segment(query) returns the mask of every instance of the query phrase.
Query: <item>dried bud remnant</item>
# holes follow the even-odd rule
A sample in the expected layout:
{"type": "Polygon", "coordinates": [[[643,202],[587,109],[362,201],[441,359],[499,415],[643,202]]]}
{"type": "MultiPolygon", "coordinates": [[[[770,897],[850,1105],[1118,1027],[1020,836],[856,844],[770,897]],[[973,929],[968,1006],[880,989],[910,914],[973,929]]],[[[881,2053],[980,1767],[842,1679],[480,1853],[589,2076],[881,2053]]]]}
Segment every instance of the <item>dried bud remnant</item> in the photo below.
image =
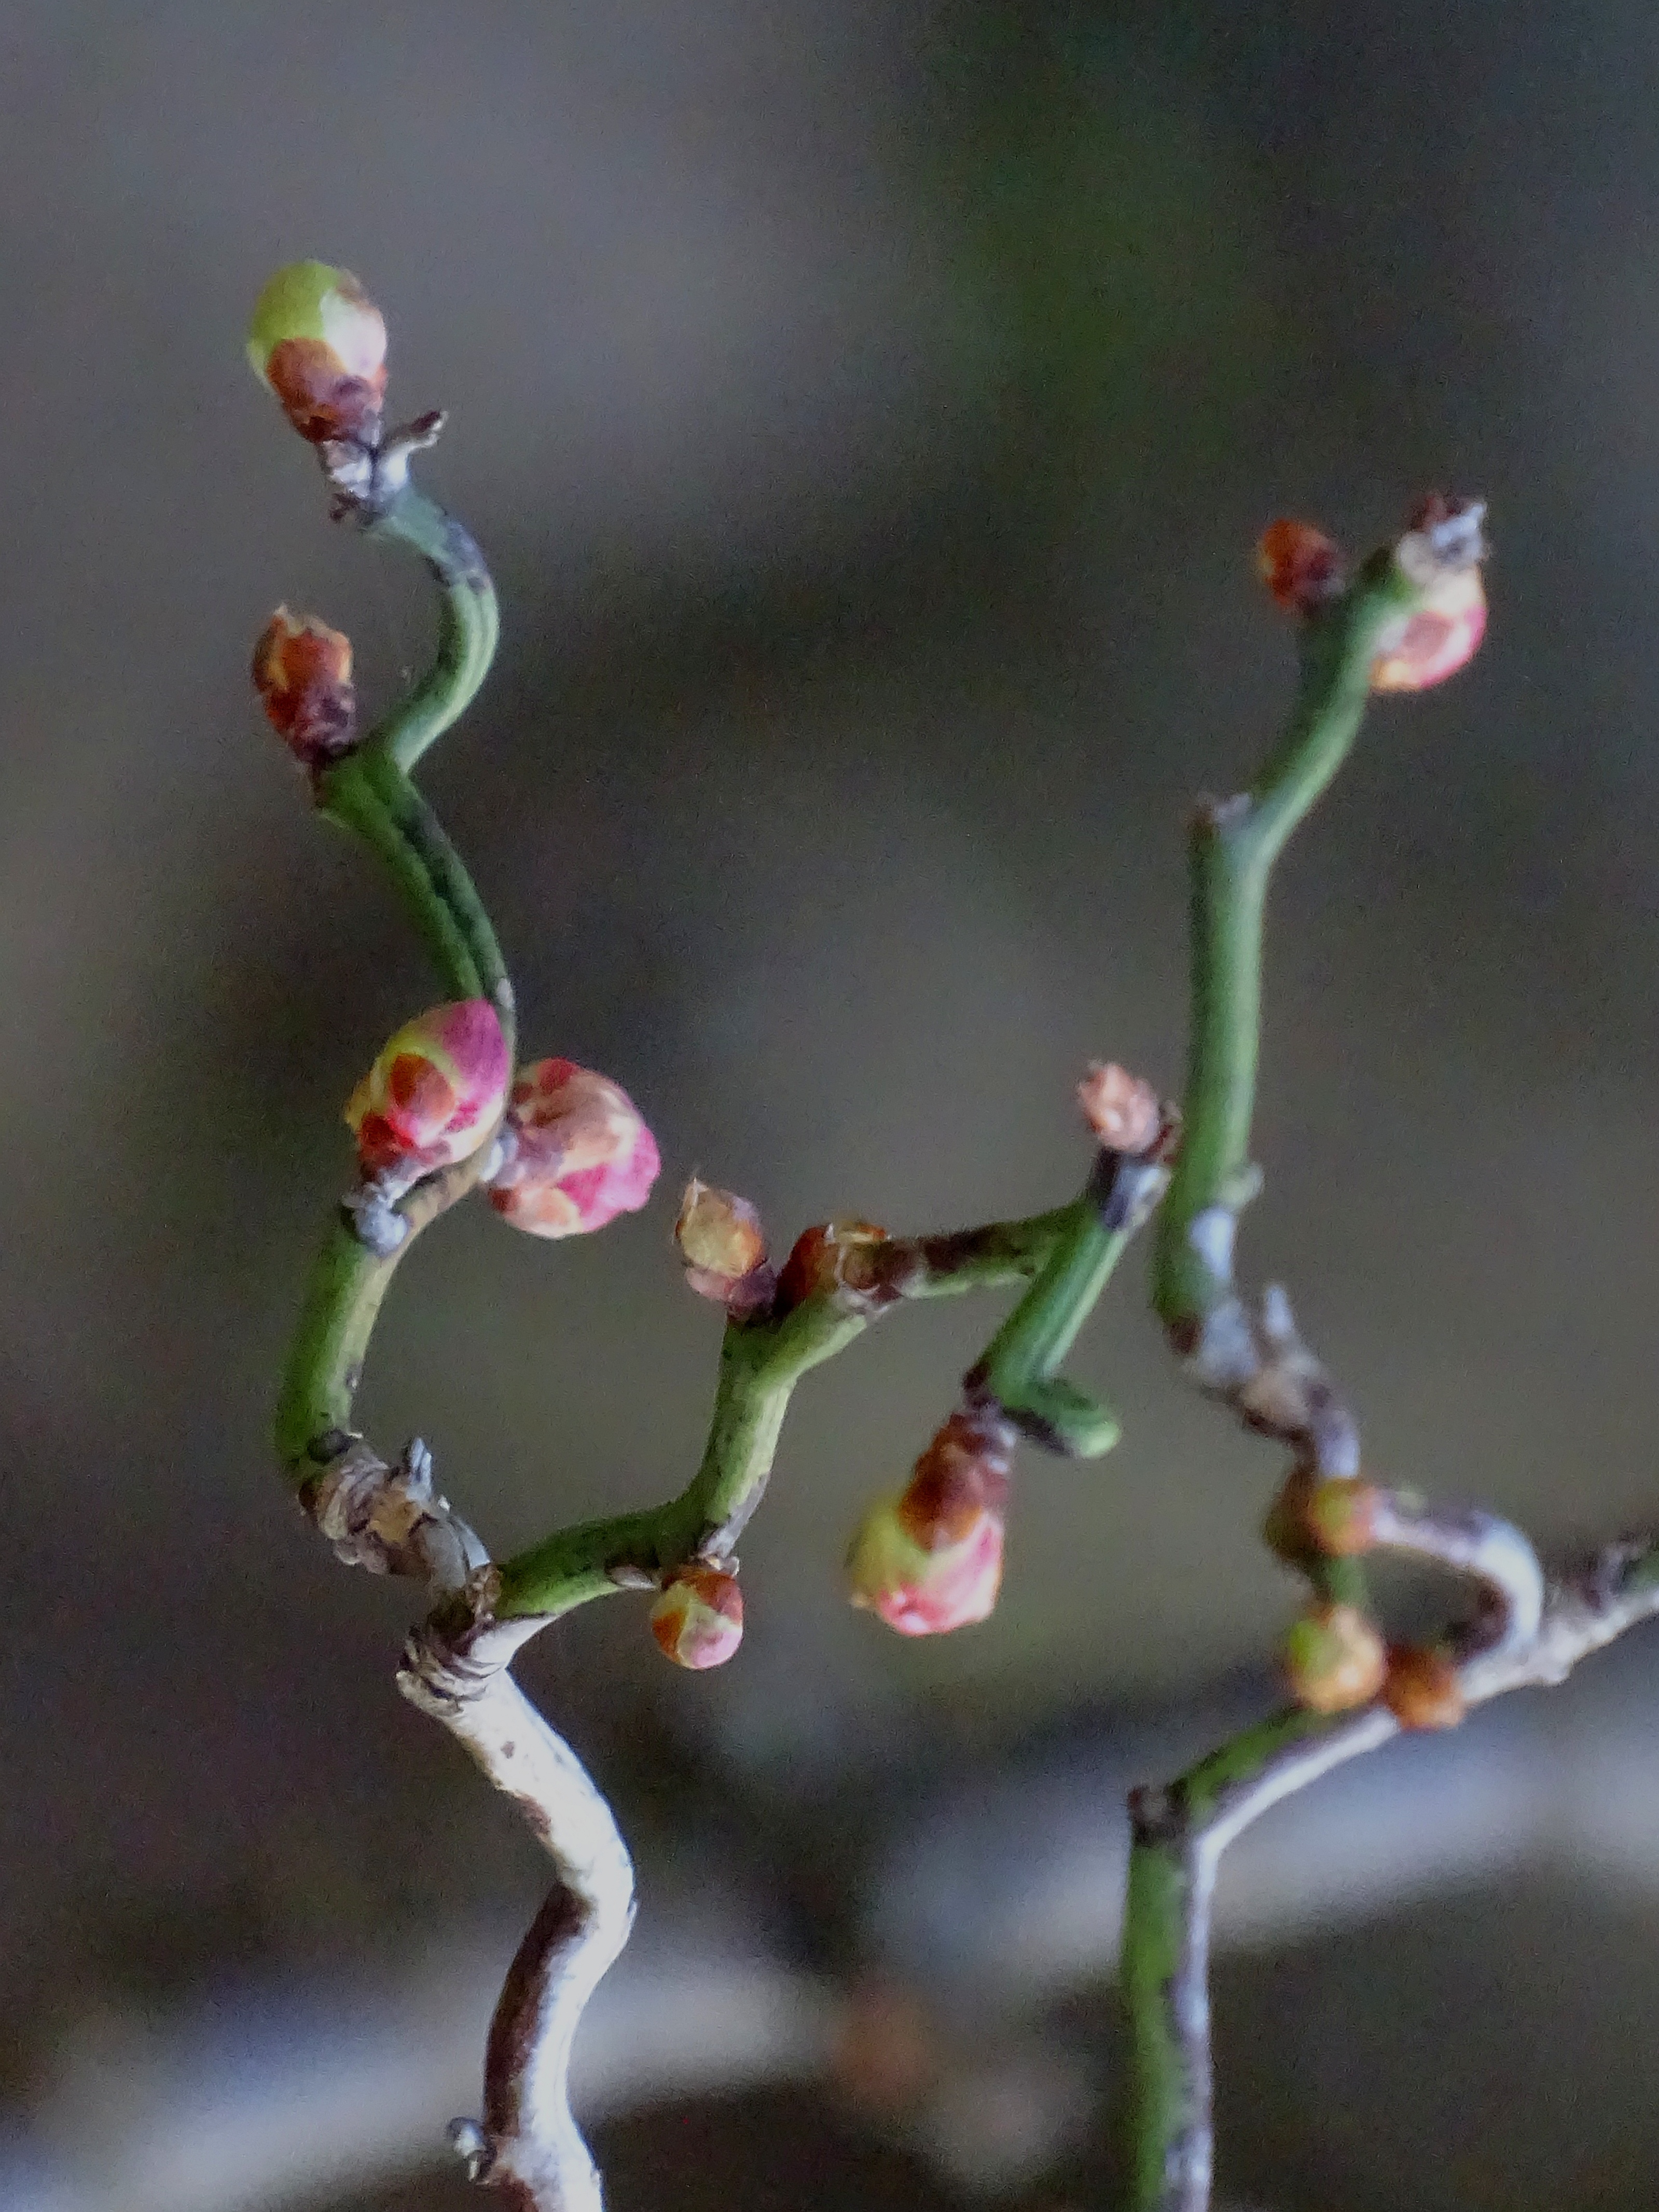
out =
{"type": "Polygon", "coordinates": [[[674,1233],[691,1289],[733,1311],[750,1311],[770,1299],[775,1285],[767,1261],[766,1241],[757,1210],[743,1198],[693,1177],[686,1187],[674,1233]]]}
{"type": "Polygon", "coordinates": [[[1151,1148],[1164,1127],[1163,1109],[1157,1092],[1145,1080],[1133,1076],[1115,1063],[1091,1062],[1077,1090],[1078,1102],[1085,1119],[1106,1151],[1136,1156],[1151,1148]]]}
{"type": "Polygon", "coordinates": [[[277,397],[293,428],[311,443],[345,441],[371,447],[377,441],[386,382],[386,331],[380,312],[351,273],[315,260],[289,264],[272,276],[256,304],[247,340],[247,356],[255,373],[277,397]]]}
{"type": "Polygon", "coordinates": [[[511,1225],[544,1237],[559,1238],[598,1230],[619,1214],[642,1207],[659,1171],[660,1158],[654,1138],[626,1091],[606,1078],[562,1058],[546,1058],[523,1066],[514,1085],[507,1118],[507,1156],[489,1191],[490,1205],[511,1225]]]}
{"type": "Polygon", "coordinates": [[[650,1612],[653,1635],[665,1655],[676,1663],[690,1670],[702,1670],[725,1663],[737,1650],[743,1634],[743,1602],[736,1577],[718,1569],[699,1565],[679,1569],[666,1583],[650,1612]]]}
{"type": "Polygon", "coordinates": [[[849,1598],[907,1636],[940,1633],[985,1620],[994,1607],[1001,1579],[1006,1506],[1014,1431],[1000,1415],[975,1411],[951,1415],[918,1459],[910,1484],[899,1497],[881,1501],[869,1510],[854,1539],[848,1561],[849,1598]]]}
{"type": "Polygon", "coordinates": [[[1438,684],[1466,665],[1480,644],[1486,625],[1486,605],[1479,565],[1486,550],[1482,531],[1484,502],[1449,501],[1432,494],[1414,512],[1412,528],[1395,544],[1394,559],[1400,574],[1421,593],[1417,606],[1392,626],[1380,642],[1370,678],[1373,691],[1419,690],[1438,684]]]}
{"type": "Polygon", "coordinates": [[[1304,522],[1282,518],[1268,526],[1256,548],[1257,573],[1276,604],[1285,611],[1306,617],[1313,615],[1343,592],[1346,582],[1342,556],[1337,545],[1322,532],[1304,522]]]}
{"type": "Polygon", "coordinates": [[[399,1029],[386,1043],[347,1103],[344,1117],[356,1136],[361,1167],[370,1176],[428,1173],[470,1157],[489,1138],[501,1112],[511,1071],[506,1041],[495,1010],[486,1000],[475,999],[434,1006],[399,1029]]]}
{"type": "Polygon", "coordinates": [[[283,605],[276,610],[255,646],[252,665],[252,679],[270,723],[298,760],[313,770],[353,750],[356,741],[356,706],[350,640],[310,615],[295,618],[283,605]]]}
{"type": "Polygon", "coordinates": [[[1334,1715],[1367,1703],[1382,1689],[1388,1670],[1388,1656],[1382,1638],[1364,1614],[1351,1606],[1328,1603],[1317,1605],[1292,1625],[1283,1643],[1281,1656],[1286,1686],[1297,1703],[1316,1712],[1334,1715]]]}
{"type": "Polygon", "coordinates": [[[1455,1663],[1445,1653],[1427,1647],[1404,1645],[1389,1648],[1383,1698],[1404,1729],[1418,1730],[1443,1729],[1457,1725],[1465,1716],[1466,1702],[1455,1663]]]}

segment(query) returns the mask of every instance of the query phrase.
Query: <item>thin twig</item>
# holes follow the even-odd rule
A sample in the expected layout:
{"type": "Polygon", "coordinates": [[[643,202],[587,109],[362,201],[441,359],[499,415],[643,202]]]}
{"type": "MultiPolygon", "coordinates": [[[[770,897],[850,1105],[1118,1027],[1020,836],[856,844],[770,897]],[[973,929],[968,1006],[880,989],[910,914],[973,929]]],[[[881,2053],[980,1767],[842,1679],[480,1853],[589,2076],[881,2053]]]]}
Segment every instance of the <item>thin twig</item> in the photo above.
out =
{"type": "MultiPolygon", "coordinates": [[[[1207,2212],[1212,2164],[1212,2072],[1207,1972],[1211,1911],[1218,1863],[1225,1848],[1273,1806],[1401,1733],[1401,1721],[1380,1700],[1335,1719],[1289,1708],[1217,1750],[1169,1788],[1137,1791],[1130,1801],[1133,1834],[1121,1982],[1133,2037],[1132,2134],[1135,2158],[1134,2212],[1207,2212]]],[[[1388,1541],[1480,1577],[1491,1602],[1462,1639],[1458,1684],[1468,1706],[1516,1689],[1559,1683],[1584,1658],[1659,1611],[1659,1544],[1625,1541],[1605,1548],[1583,1571],[1546,1591],[1529,1545],[1517,1531],[1491,1516],[1405,1508],[1388,1541]]]]}

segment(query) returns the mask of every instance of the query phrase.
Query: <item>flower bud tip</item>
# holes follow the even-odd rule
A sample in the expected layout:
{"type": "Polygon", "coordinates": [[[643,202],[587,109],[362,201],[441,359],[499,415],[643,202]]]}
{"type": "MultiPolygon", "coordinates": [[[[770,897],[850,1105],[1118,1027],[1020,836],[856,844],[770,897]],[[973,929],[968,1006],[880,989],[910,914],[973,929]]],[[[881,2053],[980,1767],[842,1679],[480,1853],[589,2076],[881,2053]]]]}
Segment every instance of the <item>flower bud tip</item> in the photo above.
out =
{"type": "Polygon", "coordinates": [[[351,750],[356,744],[356,708],[350,639],[311,616],[293,617],[285,605],[276,610],[255,645],[250,672],[269,720],[297,759],[308,768],[317,769],[351,750]]]}
{"type": "Polygon", "coordinates": [[[277,397],[294,429],[313,444],[343,440],[371,446],[377,440],[386,381],[386,327],[378,309],[350,272],[318,261],[301,261],[277,270],[266,284],[254,307],[246,349],[255,373],[277,397]]]}
{"type": "Polygon", "coordinates": [[[495,1011],[487,1000],[473,999],[431,1007],[393,1034],[348,1103],[344,1117],[356,1136],[361,1164],[367,1175],[425,1174],[466,1158],[489,1138],[504,1103],[511,1069],[507,1046],[495,1011]]]}
{"type": "Polygon", "coordinates": [[[660,1169],[660,1157],[653,1137],[629,1095],[615,1083],[568,1060],[548,1057],[520,1068],[507,1111],[506,1157],[489,1193],[491,1206],[511,1225],[550,1239],[586,1233],[644,1205],[660,1169]]]}
{"type": "Polygon", "coordinates": [[[743,1604],[740,1589],[734,1575],[704,1565],[678,1569],[666,1583],[649,1613],[652,1632],[665,1655],[680,1667],[701,1671],[725,1663],[737,1650],[743,1635],[743,1604]]]}
{"type": "Polygon", "coordinates": [[[900,1633],[914,1636],[944,1632],[987,1619],[994,1606],[1000,1585],[1012,1432],[1001,1417],[959,1413],[947,1420],[920,1457],[907,1490],[870,1508],[854,1536],[848,1559],[848,1595],[853,1605],[872,1610],[900,1633]]]}

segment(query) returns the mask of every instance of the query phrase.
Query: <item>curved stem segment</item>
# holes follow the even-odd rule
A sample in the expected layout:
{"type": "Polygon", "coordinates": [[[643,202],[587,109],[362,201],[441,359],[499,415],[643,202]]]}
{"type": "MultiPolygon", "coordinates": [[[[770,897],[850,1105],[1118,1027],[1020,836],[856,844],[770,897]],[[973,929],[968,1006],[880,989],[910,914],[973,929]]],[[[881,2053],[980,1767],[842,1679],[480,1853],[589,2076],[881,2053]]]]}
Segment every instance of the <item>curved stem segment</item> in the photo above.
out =
{"type": "Polygon", "coordinates": [[[499,638],[499,609],[493,583],[479,549],[471,535],[454,517],[408,483],[363,525],[368,536],[408,547],[422,557],[441,594],[441,625],[434,665],[417,689],[394,708],[365,741],[365,751],[380,755],[406,772],[466,708],[489,673],[499,638]]]}
{"type": "MultiPolygon", "coordinates": [[[[443,638],[434,669],[414,695],[393,709],[361,749],[322,772],[316,780],[319,807],[329,818],[356,832],[381,860],[417,927],[447,993],[456,998],[488,997],[495,1006],[512,1056],[515,1044],[514,1005],[506,967],[489,919],[460,858],[404,769],[468,704],[483,678],[495,636],[495,597],[477,549],[462,526],[407,485],[368,528],[421,550],[446,594],[443,638]]],[[[343,1209],[335,1217],[312,1272],[281,1386],[275,1424],[278,1455],[295,1485],[306,1488],[350,1443],[352,1408],[373,1329],[393,1271],[416,1233],[473,1187],[487,1155],[487,1146],[465,1162],[417,1185],[398,1209],[408,1232],[391,1254],[376,1253],[361,1241],[343,1209]]]]}
{"type": "Polygon", "coordinates": [[[1195,1348],[1211,1316],[1232,1298],[1231,1252],[1237,1215],[1254,1191],[1249,1146],[1257,1067],[1264,908],[1272,869],[1290,836],[1334,777],[1358,732],[1369,694],[1370,672],[1382,631],[1421,596],[1386,550],[1368,562],[1346,593],[1304,624],[1300,683],[1285,734],[1248,793],[1201,807],[1190,834],[1191,1030],[1181,1146],[1156,1233],[1153,1298],[1158,1314],[1183,1351],[1195,1348]]]}
{"type": "Polygon", "coordinates": [[[941,1236],[884,1239],[848,1248],[842,1281],[775,1314],[727,1322],[707,1446],[698,1469],[684,1492],[658,1507],[568,1528],[502,1564],[494,1612],[500,1619],[533,1616],[550,1620],[617,1588],[654,1582],[693,1558],[728,1559],[763,1493],[793,1389],[806,1373],[842,1350],[893,1304],[1026,1281],[1049,1262],[1075,1230],[1082,1201],[1036,1216],[941,1236]]]}

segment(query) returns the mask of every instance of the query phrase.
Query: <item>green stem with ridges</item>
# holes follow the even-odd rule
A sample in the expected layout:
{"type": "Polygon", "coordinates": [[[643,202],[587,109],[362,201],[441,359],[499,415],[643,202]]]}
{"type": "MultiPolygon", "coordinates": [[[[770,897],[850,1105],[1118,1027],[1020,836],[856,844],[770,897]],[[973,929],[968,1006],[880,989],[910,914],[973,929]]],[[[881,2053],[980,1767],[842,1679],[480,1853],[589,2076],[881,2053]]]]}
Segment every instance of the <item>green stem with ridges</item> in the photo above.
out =
{"type": "MultiPolygon", "coordinates": [[[[465,865],[404,769],[465,709],[483,680],[495,635],[495,598],[479,553],[465,531],[410,487],[369,528],[420,550],[444,593],[445,617],[437,660],[418,690],[390,712],[363,746],[318,775],[319,810],[358,835],[382,862],[412,917],[448,994],[457,999],[488,997],[496,1008],[512,1057],[516,1044],[513,994],[495,934],[465,865]]],[[[422,1228],[473,1186],[483,1164],[487,1146],[466,1161],[419,1184],[398,1206],[408,1232],[393,1253],[377,1255],[359,1239],[348,1218],[337,1212],[313,1265],[280,1387],[274,1427],[278,1454],[292,1480],[303,1487],[344,1445],[370,1338],[392,1273],[422,1228]]]]}
{"type": "Polygon", "coordinates": [[[410,483],[365,527],[368,537],[406,546],[422,556],[441,595],[440,638],[433,665],[416,690],[396,706],[365,741],[365,749],[407,771],[465,709],[489,672],[499,637],[499,608],[491,578],[478,547],[465,526],[410,483]]]}
{"type": "Polygon", "coordinates": [[[1386,550],[1369,561],[1344,596],[1304,623],[1300,682],[1285,733],[1248,793],[1200,810],[1190,835],[1191,1026],[1181,1146],[1154,1240],[1153,1304],[1167,1328],[1194,1340],[1209,1316],[1232,1295],[1230,1237],[1194,1237],[1194,1225],[1218,1216],[1225,1229],[1249,1197],[1253,1178],[1249,1156],[1258,1058],[1264,909],[1272,870],[1290,836],[1340,769],[1361,726],[1381,633],[1422,596],[1386,550]]]}

